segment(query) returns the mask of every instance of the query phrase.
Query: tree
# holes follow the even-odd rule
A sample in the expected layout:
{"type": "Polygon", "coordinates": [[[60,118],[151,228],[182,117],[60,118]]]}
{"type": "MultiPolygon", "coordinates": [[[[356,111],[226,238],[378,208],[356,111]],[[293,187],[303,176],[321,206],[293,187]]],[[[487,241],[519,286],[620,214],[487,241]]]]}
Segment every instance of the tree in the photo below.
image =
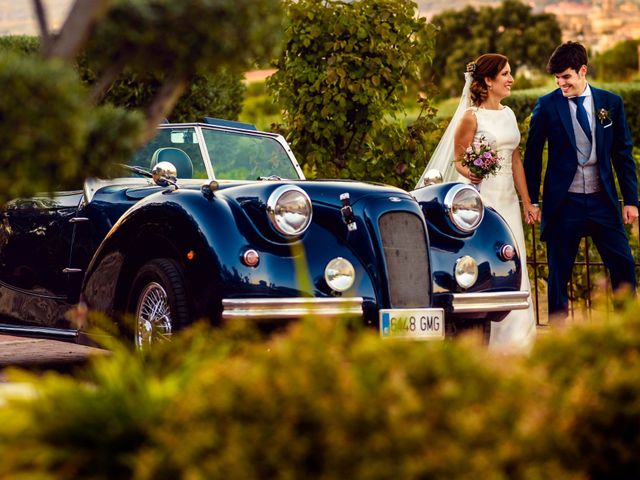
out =
{"type": "Polygon", "coordinates": [[[97,80],[92,93],[94,100],[101,100],[110,85],[123,73],[145,75],[152,71],[161,84],[146,110],[147,130],[153,132],[157,124],[167,116],[194,76],[210,72],[212,68],[227,68],[233,72],[243,71],[259,59],[269,58],[278,42],[280,29],[279,0],[185,0],[178,2],[167,0],[114,0],[102,23],[98,23],[87,47],[87,53],[97,74],[97,80]]]}
{"type": "Polygon", "coordinates": [[[5,175],[0,182],[0,197],[7,198],[77,184],[85,175],[102,175],[111,162],[120,161],[154,135],[157,124],[169,114],[194,77],[225,69],[231,73],[242,71],[256,61],[271,57],[280,37],[279,0],[110,0],[76,0],[60,32],[54,36],[48,31],[46,10],[40,0],[33,0],[34,8],[38,16],[42,41],[41,56],[27,56],[9,52],[0,53],[0,116],[7,127],[0,131],[0,141],[3,147],[0,159],[5,175]],[[159,87],[142,114],[109,105],[96,105],[122,73],[156,76],[159,87]],[[95,62],[96,87],[91,93],[81,84],[74,62],[82,51],[95,62]]]}
{"type": "MultiPolygon", "coordinates": [[[[179,123],[201,120],[205,116],[218,117],[233,120],[237,119],[241,111],[245,87],[242,81],[245,74],[223,68],[217,71],[194,74],[173,108],[167,115],[169,121],[179,123]]],[[[163,84],[163,79],[152,73],[137,73],[125,71],[104,94],[99,104],[108,103],[128,109],[140,109],[151,104],[163,84]]],[[[90,86],[95,85],[96,80],[94,72],[88,69],[81,69],[81,78],[90,86]]]]}
{"type": "Polygon", "coordinates": [[[283,109],[284,129],[308,176],[316,176],[376,180],[407,187],[411,184],[425,159],[421,144],[423,132],[433,111],[425,98],[423,117],[408,128],[396,120],[404,111],[402,96],[410,84],[421,82],[420,73],[432,59],[434,31],[424,18],[416,17],[416,4],[409,0],[357,0],[349,2],[336,0],[286,0],[285,46],[275,65],[279,70],[268,80],[268,86],[283,109]]]}
{"type": "Polygon", "coordinates": [[[640,40],[627,40],[614,45],[612,48],[593,57],[592,65],[595,71],[595,75],[598,80],[606,82],[619,81],[627,81],[638,74],[638,61],[640,40]]]}
{"type": "Polygon", "coordinates": [[[514,75],[523,65],[534,71],[544,71],[549,56],[561,41],[561,30],[554,16],[547,14],[533,14],[531,7],[516,0],[504,0],[500,7],[495,8],[489,7],[467,7],[460,11],[449,10],[433,17],[431,22],[439,28],[436,39],[436,52],[432,67],[427,71],[437,85],[450,96],[458,95],[462,88],[465,65],[481,54],[495,52],[508,56],[514,75]]]}
{"type": "MultiPolygon", "coordinates": [[[[215,72],[194,75],[185,92],[179,99],[169,117],[172,122],[190,122],[208,116],[218,117],[236,120],[242,108],[243,95],[246,89],[242,81],[245,74],[238,72],[232,72],[225,68],[215,72]]],[[[143,108],[151,102],[163,82],[151,72],[146,74],[123,74],[114,82],[101,100],[99,104],[110,104],[130,110],[143,108]]],[[[42,50],[40,37],[21,35],[0,36],[0,51],[10,51],[25,55],[36,55],[42,50]]],[[[80,78],[89,90],[96,82],[96,73],[90,68],[91,60],[81,53],[76,60],[76,65],[80,78]]]]}

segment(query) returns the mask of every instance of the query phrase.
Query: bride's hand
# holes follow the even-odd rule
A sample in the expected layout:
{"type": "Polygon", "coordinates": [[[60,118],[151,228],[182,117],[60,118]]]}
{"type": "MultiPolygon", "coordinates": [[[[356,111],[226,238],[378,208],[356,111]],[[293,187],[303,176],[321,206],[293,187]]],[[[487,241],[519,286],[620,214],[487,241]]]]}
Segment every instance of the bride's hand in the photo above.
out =
{"type": "Polygon", "coordinates": [[[524,204],[524,210],[525,220],[527,224],[533,224],[540,221],[541,213],[539,207],[530,203],[524,204]]]}
{"type": "Polygon", "coordinates": [[[474,174],[469,170],[469,172],[468,177],[472,184],[477,184],[481,183],[482,179],[482,177],[477,176],[474,174]]]}

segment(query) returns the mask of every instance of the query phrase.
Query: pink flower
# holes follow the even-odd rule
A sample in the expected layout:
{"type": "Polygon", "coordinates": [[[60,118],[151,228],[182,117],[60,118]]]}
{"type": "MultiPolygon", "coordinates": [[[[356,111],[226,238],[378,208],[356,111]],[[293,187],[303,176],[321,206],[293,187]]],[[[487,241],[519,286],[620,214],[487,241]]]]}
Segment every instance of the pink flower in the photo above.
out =
{"type": "Polygon", "coordinates": [[[475,175],[483,178],[489,175],[495,174],[500,168],[499,159],[495,150],[485,137],[481,136],[480,138],[475,138],[469,147],[467,147],[461,157],[460,161],[463,166],[468,167],[471,172],[475,175]]]}

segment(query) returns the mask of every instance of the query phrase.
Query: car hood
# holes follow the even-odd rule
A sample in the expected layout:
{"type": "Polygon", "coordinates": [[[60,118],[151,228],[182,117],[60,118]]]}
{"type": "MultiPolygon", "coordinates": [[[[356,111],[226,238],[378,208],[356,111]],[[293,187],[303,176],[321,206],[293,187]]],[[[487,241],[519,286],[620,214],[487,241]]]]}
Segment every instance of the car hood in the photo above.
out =
{"type": "Polygon", "coordinates": [[[350,204],[354,205],[364,198],[373,196],[380,197],[395,197],[407,199],[413,198],[407,192],[398,188],[380,184],[366,183],[354,181],[320,180],[311,181],[273,181],[240,183],[236,182],[220,182],[219,194],[229,199],[233,198],[236,202],[243,203],[251,199],[265,202],[273,191],[281,185],[295,185],[301,188],[307,193],[314,204],[320,204],[337,208],[342,208],[341,194],[348,193],[350,204]]]}

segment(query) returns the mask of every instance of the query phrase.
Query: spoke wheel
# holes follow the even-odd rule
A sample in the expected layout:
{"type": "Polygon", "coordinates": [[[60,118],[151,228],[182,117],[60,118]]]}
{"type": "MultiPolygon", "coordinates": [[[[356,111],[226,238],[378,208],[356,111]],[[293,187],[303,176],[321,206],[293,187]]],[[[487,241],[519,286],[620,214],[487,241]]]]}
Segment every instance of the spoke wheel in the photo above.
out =
{"type": "Polygon", "coordinates": [[[172,333],[172,324],[170,307],[166,292],[162,286],[156,282],[152,282],[141,292],[135,314],[136,321],[135,330],[135,341],[138,348],[146,348],[156,341],[168,340],[172,333]]]}
{"type": "Polygon", "coordinates": [[[135,277],[129,297],[129,311],[134,315],[133,338],[136,348],[145,349],[160,341],[170,340],[172,334],[189,323],[189,312],[184,273],[182,268],[176,261],[169,259],[155,259],[143,265],[135,277]]]}

